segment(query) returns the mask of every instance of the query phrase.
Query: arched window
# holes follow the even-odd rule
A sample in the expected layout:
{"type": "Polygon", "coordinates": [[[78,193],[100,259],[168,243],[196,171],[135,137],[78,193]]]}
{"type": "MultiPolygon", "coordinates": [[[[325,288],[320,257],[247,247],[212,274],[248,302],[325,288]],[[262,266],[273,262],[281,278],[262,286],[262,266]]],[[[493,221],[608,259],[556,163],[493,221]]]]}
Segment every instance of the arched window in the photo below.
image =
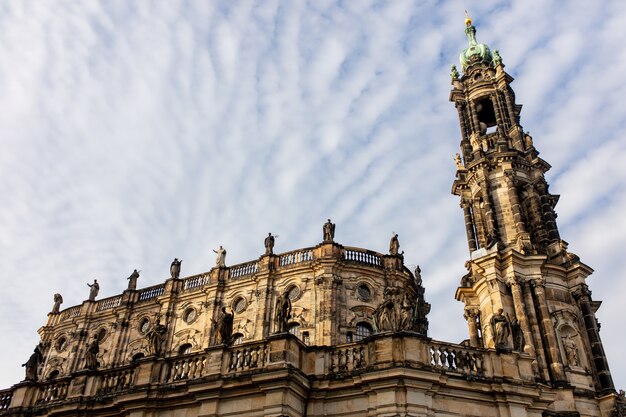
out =
{"type": "Polygon", "coordinates": [[[299,338],[301,337],[300,331],[299,327],[300,327],[299,323],[295,323],[295,322],[289,324],[289,332],[299,338]]]}
{"type": "Polygon", "coordinates": [[[51,380],[58,378],[59,374],[59,370],[54,370],[49,374],[48,379],[51,380]]]}
{"type": "Polygon", "coordinates": [[[242,343],[243,343],[244,335],[241,333],[235,333],[232,337],[232,344],[234,345],[238,345],[242,343]]]}
{"type": "Polygon", "coordinates": [[[180,355],[184,355],[190,353],[192,348],[192,345],[188,343],[181,345],[178,350],[178,354],[180,355]]]}
{"type": "Polygon", "coordinates": [[[358,341],[357,342],[365,338],[370,336],[372,333],[372,328],[370,324],[364,322],[360,322],[356,324],[355,341],[358,341]]]}

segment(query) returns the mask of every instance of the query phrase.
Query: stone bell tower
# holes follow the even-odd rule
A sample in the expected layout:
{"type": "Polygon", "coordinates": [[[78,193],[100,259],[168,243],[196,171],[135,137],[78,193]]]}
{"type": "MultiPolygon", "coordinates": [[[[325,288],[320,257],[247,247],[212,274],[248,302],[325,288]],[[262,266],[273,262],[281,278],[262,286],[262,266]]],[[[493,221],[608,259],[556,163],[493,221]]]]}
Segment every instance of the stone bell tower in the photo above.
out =
{"type": "Polygon", "coordinates": [[[466,265],[469,271],[462,279],[455,298],[464,302],[471,346],[497,349],[502,352],[517,351],[535,358],[533,365],[537,380],[560,386],[568,386],[600,392],[614,391],[614,387],[599,333],[595,313],[601,302],[593,301],[585,280],[594,271],[574,254],[567,251],[567,243],[561,239],[557,226],[555,208],[559,196],[550,193],[544,176],[551,166],[539,157],[530,135],[524,132],[520,123],[521,105],[516,104],[514,91],[510,88],[513,78],[506,73],[499,53],[476,41],[476,29],[468,16],[465,31],[470,45],[460,54],[463,75],[453,66],[451,99],[458,112],[461,133],[460,152],[456,158],[457,170],[452,192],[460,197],[460,204],[463,211],[470,258],[466,265]]]}

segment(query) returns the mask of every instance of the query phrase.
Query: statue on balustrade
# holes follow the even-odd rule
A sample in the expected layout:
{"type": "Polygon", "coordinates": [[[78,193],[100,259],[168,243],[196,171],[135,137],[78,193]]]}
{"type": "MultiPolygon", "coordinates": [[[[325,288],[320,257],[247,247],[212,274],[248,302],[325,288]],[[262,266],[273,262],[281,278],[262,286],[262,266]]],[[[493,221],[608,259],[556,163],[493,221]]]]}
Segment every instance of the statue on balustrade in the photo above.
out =
{"type": "Polygon", "coordinates": [[[91,301],[95,301],[95,299],[99,292],[100,287],[97,281],[97,279],[94,279],[93,285],[88,283],[86,284],[90,287],[90,291],[88,300],[91,301]]]}
{"type": "Polygon", "coordinates": [[[54,296],[53,301],[54,299],[54,304],[51,311],[52,314],[56,314],[59,313],[60,309],[60,305],[63,303],[63,299],[61,295],[62,294],[56,293],[54,296]]]}
{"type": "Polygon", "coordinates": [[[178,260],[176,257],[171,264],[170,269],[171,278],[174,279],[178,279],[180,275],[181,267],[182,260],[178,260]]]}
{"type": "Polygon", "coordinates": [[[265,248],[265,255],[272,255],[275,242],[275,236],[274,236],[270,233],[267,234],[269,235],[265,238],[264,242],[265,248]]]}
{"type": "Polygon", "coordinates": [[[234,314],[226,312],[226,307],[222,307],[221,311],[217,318],[214,322],[217,332],[218,338],[219,338],[218,343],[225,344],[230,344],[232,335],[233,328],[234,314]]]}
{"type": "Polygon", "coordinates": [[[332,223],[330,219],[328,219],[328,221],[324,224],[323,229],[323,242],[326,243],[332,242],[334,241],[335,229],[335,224],[332,223]]]}
{"type": "Polygon", "coordinates": [[[35,348],[33,352],[26,363],[22,364],[23,367],[25,367],[25,381],[38,381],[38,369],[44,358],[42,352],[44,348],[43,344],[39,343],[35,348]]]}
{"type": "Polygon", "coordinates": [[[140,275],[139,274],[139,270],[138,272],[135,268],[133,272],[127,279],[129,280],[128,287],[127,289],[130,290],[136,290],[137,285],[137,281],[140,275]]]}
{"type": "Polygon", "coordinates": [[[276,303],[275,312],[275,316],[274,321],[275,323],[276,333],[289,332],[289,320],[291,316],[292,305],[289,296],[288,290],[285,290],[281,297],[279,296],[276,303]]]}
{"type": "Polygon", "coordinates": [[[92,342],[88,346],[85,355],[85,368],[91,370],[97,370],[99,364],[97,359],[97,355],[99,352],[99,340],[98,335],[94,335],[92,342]]]}
{"type": "Polygon", "coordinates": [[[510,324],[508,318],[503,314],[503,310],[501,307],[492,317],[490,323],[492,328],[493,334],[494,343],[497,350],[510,350],[509,341],[509,336],[511,332],[510,324]]]}
{"type": "Polygon", "coordinates": [[[217,250],[213,250],[213,252],[217,254],[216,259],[216,266],[219,267],[225,267],[225,258],[227,253],[225,249],[220,245],[218,249],[217,250]]]}
{"type": "Polygon", "coordinates": [[[146,334],[148,341],[149,348],[150,354],[158,357],[162,356],[162,351],[166,336],[167,330],[166,326],[160,323],[160,318],[157,318],[157,322],[146,334]]]}
{"type": "Polygon", "coordinates": [[[400,247],[398,238],[398,234],[394,233],[390,241],[389,250],[390,255],[398,255],[399,253],[399,247],[400,247]]]}

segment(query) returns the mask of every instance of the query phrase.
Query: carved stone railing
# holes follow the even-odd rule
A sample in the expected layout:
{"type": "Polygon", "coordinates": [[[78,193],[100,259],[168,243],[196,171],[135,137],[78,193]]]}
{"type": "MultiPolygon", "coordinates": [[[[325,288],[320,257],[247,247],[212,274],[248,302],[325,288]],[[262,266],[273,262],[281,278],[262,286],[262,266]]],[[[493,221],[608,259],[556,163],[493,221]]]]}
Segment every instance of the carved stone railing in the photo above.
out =
{"type": "Polygon", "coordinates": [[[245,276],[252,275],[258,271],[258,261],[254,261],[250,262],[233,266],[230,267],[230,279],[239,279],[245,276]]]}
{"type": "Polygon", "coordinates": [[[128,390],[134,385],[135,371],[135,367],[128,367],[130,368],[119,369],[108,371],[102,375],[96,393],[98,395],[104,395],[118,392],[128,390]]]}
{"type": "Polygon", "coordinates": [[[0,411],[4,411],[8,409],[12,399],[13,395],[13,390],[11,389],[6,389],[4,390],[0,390],[0,411]]]}
{"type": "Polygon", "coordinates": [[[145,288],[139,291],[139,301],[145,301],[156,298],[164,294],[165,288],[164,284],[154,286],[145,288]]]}
{"type": "Polygon", "coordinates": [[[76,317],[80,315],[81,307],[82,306],[75,306],[69,308],[65,310],[61,313],[61,320],[67,320],[76,317]]]}
{"type": "Polygon", "coordinates": [[[303,249],[285,253],[279,255],[279,266],[282,267],[296,264],[313,260],[313,248],[306,248],[308,249],[303,249]]]}
{"type": "Polygon", "coordinates": [[[56,380],[39,385],[39,391],[37,394],[35,402],[37,405],[50,403],[65,400],[67,397],[70,381],[68,378],[63,380],[56,380]]]}
{"type": "Polygon", "coordinates": [[[182,291],[190,291],[202,287],[210,282],[210,276],[208,272],[201,274],[185,278],[182,284],[182,291]]]}
{"type": "Polygon", "coordinates": [[[349,344],[351,345],[336,348],[330,352],[330,362],[328,371],[331,373],[342,373],[351,372],[356,370],[363,369],[367,366],[368,362],[366,344],[349,344]]]}
{"type": "Polygon", "coordinates": [[[111,297],[103,299],[98,301],[96,309],[97,312],[112,309],[117,307],[121,304],[122,298],[121,294],[117,296],[111,297]]]}
{"type": "Polygon", "coordinates": [[[437,369],[449,372],[456,372],[468,375],[482,376],[485,372],[484,363],[485,365],[485,353],[479,350],[465,348],[459,345],[436,343],[431,343],[429,347],[430,365],[437,369]]]}
{"type": "Polygon", "coordinates": [[[235,348],[231,348],[228,354],[228,362],[227,366],[228,372],[238,372],[256,369],[264,367],[267,360],[267,343],[261,343],[259,344],[254,344],[235,348]]]}
{"type": "Polygon", "coordinates": [[[344,251],[344,259],[347,261],[363,264],[380,268],[384,267],[382,255],[376,252],[372,251],[365,250],[357,248],[346,247],[344,251]]]}
{"type": "Polygon", "coordinates": [[[165,378],[165,383],[172,383],[177,381],[198,379],[204,376],[204,372],[211,356],[205,353],[200,354],[194,354],[173,358],[168,364],[168,369],[165,378]]]}

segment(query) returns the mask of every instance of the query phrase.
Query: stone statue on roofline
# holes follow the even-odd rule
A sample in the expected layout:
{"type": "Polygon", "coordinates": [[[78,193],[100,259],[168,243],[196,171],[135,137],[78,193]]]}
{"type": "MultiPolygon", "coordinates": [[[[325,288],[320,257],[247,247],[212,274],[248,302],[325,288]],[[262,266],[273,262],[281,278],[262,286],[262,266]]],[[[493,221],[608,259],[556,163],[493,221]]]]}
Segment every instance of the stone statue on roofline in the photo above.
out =
{"type": "Polygon", "coordinates": [[[40,365],[43,361],[43,344],[39,343],[35,348],[33,352],[26,363],[22,364],[23,367],[25,367],[25,380],[34,382],[38,380],[38,369],[40,365]]]}
{"type": "Polygon", "coordinates": [[[133,272],[127,279],[129,280],[128,287],[127,289],[130,290],[136,290],[137,285],[137,281],[140,275],[139,274],[139,270],[138,272],[135,268],[133,272]]]}
{"type": "Polygon", "coordinates": [[[56,314],[59,313],[60,309],[60,305],[63,303],[63,299],[61,295],[62,294],[56,293],[54,296],[53,301],[54,299],[54,304],[51,311],[52,314],[56,314]]]}
{"type": "Polygon", "coordinates": [[[335,224],[332,223],[330,219],[328,219],[328,220],[323,226],[323,242],[325,243],[329,243],[334,241],[335,229],[335,224]]]}
{"type": "Polygon", "coordinates": [[[88,300],[91,301],[95,301],[96,296],[98,295],[100,287],[96,279],[95,278],[93,284],[91,284],[87,283],[87,284],[90,288],[89,296],[88,300]]]}
{"type": "Polygon", "coordinates": [[[272,236],[271,232],[270,232],[264,241],[265,251],[265,255],[269,255],[273,254],[273,250],[275,242],[275,236],[272,236]]]}
{"type": "Polygon", "coordinates": [[[216,266],[219,267],[225,267],[225,259],[227,252],[224,248],[220,245],[218,249],[216,251],[214,248],[213,252],[216,253],[216,266]]]}
{"type": "Polygon", "coordinates": [[[394,233],[390,241],[389,247],[389,251],[390,255],[398,255],[399,253],[399,248],[400,246],[397,233],[394,233]]]}
{"type": "Polygon", "coordinates": [[[180,276],[181,266],[182,260],[178,260],[176,257],[172,263],[171,262],[170,270],[171,278],[174,279],[178,279],[180,276]]]}

